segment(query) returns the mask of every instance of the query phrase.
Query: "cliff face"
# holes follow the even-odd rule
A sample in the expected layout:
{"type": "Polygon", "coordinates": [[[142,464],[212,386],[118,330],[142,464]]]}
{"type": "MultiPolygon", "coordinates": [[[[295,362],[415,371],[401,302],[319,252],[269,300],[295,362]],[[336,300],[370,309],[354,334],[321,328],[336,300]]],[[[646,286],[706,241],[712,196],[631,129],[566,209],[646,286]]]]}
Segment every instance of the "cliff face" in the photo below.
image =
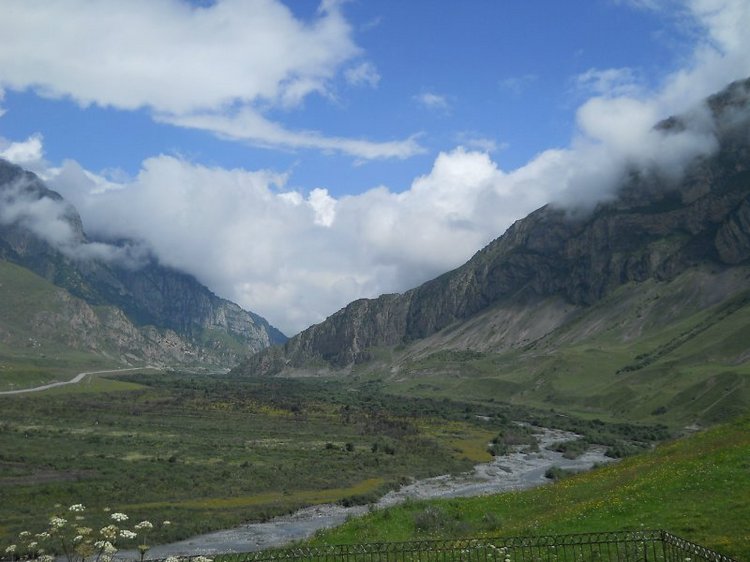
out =
{"type": "MultiPolygon", "coordinates": [[[[415,342],[457,323],[463,322],[492,307],[529,305],[554,296],[575,307],[589,307],[625,283],[670,279],[699,264],[725,268],[747,263],[750,258],[750,138],[747,116],[750,111],[750,80],[733,84],[724,92],[706,101],[717,122],[718,152],[692,162],[678,184],[654,172],[631,171],[620,186],[617,199],[583,214],[547,206],[514,223],[505,234],[477,253],[464,265],[405,293],[355,301],[320,324],[311,327],[289,340],[283,347],[269,349],[249,358],[234,371],[238,373],[271,374],[285,369],[325,365],[341,367],[370,359],[369,348],[415,342]]],[[[682,131],[681,118],[672,118],[656,126],[665,136],[682,131]]]]}
{"type": "MultiPolygon", "coordinates": [[[[88,318],[97,307],[109,310],[109,314],[96,316],[81,324],[81,333],[73,336],[78,346],[95,351],[100,347],[88,336],[94,329],[107,331],[117,325],[122,334],[128,334],[127,343],[116,347],[127,348],[130,356],[153,360],[160,358],[166,362],[201,361],[209,364],[230,366],[246,355],[287,339],[264,319],[216,296],[193,277],[158,264],[154,257],[144,256],[112,259],[96,258],[96,244],[90,244],[77,211],[33,174],[0,159],[0,258],[26,268],[68,292],[79,308],[94,307],[89,312],[71,315],[70,325],[76,327],[75,318],[88,318]],[[51,224],[55,224],[62,230],[53,232],[51,224]],[[52,220],[42,223],[49,216],[52,220]]],[[[127,255],[126,241],[114,250],[127,255]]],[[[55,324],[64,323],[58,312],[55,324]]]]}

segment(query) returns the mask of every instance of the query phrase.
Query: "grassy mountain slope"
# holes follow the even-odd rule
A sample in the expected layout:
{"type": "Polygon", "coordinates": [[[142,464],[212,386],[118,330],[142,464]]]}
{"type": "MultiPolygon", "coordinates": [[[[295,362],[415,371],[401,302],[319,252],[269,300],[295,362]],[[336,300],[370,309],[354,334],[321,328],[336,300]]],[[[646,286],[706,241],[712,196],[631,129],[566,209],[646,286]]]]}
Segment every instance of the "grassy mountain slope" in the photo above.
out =
{"type": "MultiPolygon", "coordinates": [[[[592,307],[567,307],[568,322],[523,347],[496,351],[492,349],[491,338],[467,351],[467,341],[481,340],[488,331],[507,322],[512,313],[504,308],[494,309],[468,322],[452,326],[417,344],[380,352],[388,359],[354,369],[357,375],[383,377],[394,390],[428,396],[460,396],[478,401],[509,401],[593,416],[676,424],[717,423],[750,410],[750,291],[747,287],[750,269],[736,268],[719,273],[700,269],[690,270],[670,281],[625,285],[592,307]]],[[[535,307],[542,317],[551,309],[566,310],[566,305],[551,299],[535,307]]],[[[525,312],[524,320],[536,317],[525,312]]]]}
{"type": "Polygon", "coordinates": [[[538,489],[473,498],[410,503],[349,521],[340,528],[318,534],[314,542],[320,544],[413,540],[459,536],[510,536],[603,531],[621,529],[662,528],[741,560],[750,560],[750,535],[747,524],[750,519],[750,416],[732,422],[672,443],[664,444],[649,452],[538,489]]]}
{"type": "Polygon", "coordinates": [[[100,361],[124,363],[154,361],[184,366],[202,363],[212,367],[232,366],[241,356],[287,339],[264,319],[214,294],[194,277],[158,263],[146,248],[127,240],[104,244],[88,239],[77,210],[32,173],[0,159],[0,207],[4,212],[0,220],[0,257],[6,275],[24,276],[11,263],[39,276],[61,290],[55,291],[37,280],[13,284],[9,278],[2,293],[4,304],[0,321],[8,332],[8,341],[21,332],[28,332],[28,339],[40,338],[73,351],[100,354],[100,361]],[[48,210],[50,216],[38,216],[40,208],[48,210]],[[50,234],[50,221],[56,230],[50,234]],[[26,309],[34,313],[27,318],[26,309]]]}
{"type": "MultiPolygon", "coordinates": [[[[565,307],[589,308],[628,284],[672,280],[695,267],[710,267],[719,271],[750,263],[750,139],[746,136],[750,119],[737,119],[738,112],[750,113],[750,79],[730,85],[725,91],[707,100],[704,109],[713,115],[718,152],[693,159],[678,182],[657,170],[633,168],[622,175],[616,199],[602,203],[589,212],[574,212],[548,205],[523,218],[460,267],[404,293],[354,301],[319,324],[306,329],[280,347],[251,356],[234,371],[238,374],[274,374],[292,369],[323,365],[338,370],[372,360],[372,348],[413,344],[459,323],[475,321],[477,317],[495,308],[517,312],[515,322],[506,324],[499,336],[489,331],[466,346],[475,350],[489,340],[494,348],[519,348],[570,321],[565,307]],[[558,301],[541,318],[539,307],[550,300],[558,301]]],[[[657,126],[654,133],[667,139],[682,133],[690,124],[677,117],[657,126]]]]}
{"type": "Polygon", "coordinates": [[[135,326],[122,311],[114,306],[92,305],[26,269],[10,262],[0,260],[0,370],[0,390],[9,390],[34,386],[60,380],[68,380],[78,372],[117,368],[133,364],[184,364],[208,365],[213,360],[200,349],[171,330],[135,326]]]}
{"type": "Polygon", "coordinates": [[[79,312],[85,309],[64,291],[21,267],[0,260],[0,362],[0,391],[39,385],[56,380],[65,380],[82,371],[111,368],[115,365],[114,361],[70,345],[64,341],[70,331],[67,326],[49,320],[60,316],[66,308],[79,306],[79,312]]]}
{"type": "MultiPolygon", "coordinates": [[[[750,400],[750,337],[750,106],[750,79],[733,84],[707,100],[701,110],[711,115],[717,150],[690,160],[679,180],[655,169],[632,167],[622,175],[615,198],[584,212],[546,206],[521,219],[460,267],[404,293],[358,300],[278,347],[269,348],[250,357],[232,372],[238,375],[334,375],[385,379],[394,391],[431,396],[458,396],[477,401],[509,401],[596,417],[667,422],[671,424],[715,423],[747,410],[750,400]]],[[[679,135],[692,126],[689,117],[675,117],[655,126],[654,135],[679,135]]]]}

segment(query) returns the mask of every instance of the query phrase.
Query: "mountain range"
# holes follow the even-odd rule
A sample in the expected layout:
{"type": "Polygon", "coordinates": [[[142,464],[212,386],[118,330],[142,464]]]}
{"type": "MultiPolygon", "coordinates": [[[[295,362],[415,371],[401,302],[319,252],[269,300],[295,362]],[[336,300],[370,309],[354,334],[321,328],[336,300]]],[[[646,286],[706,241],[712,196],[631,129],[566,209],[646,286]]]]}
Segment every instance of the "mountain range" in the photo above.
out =
{"type": "Polygon", "coordinates": [[[261,317],[217,296],[190,275],[162,265],[140,244],[128,240],[108,241],[92,240],[85,234],[79,213],[57,193],[51,190],[34,174],[4,160],[0,160],[0,329],[0,351],[19,353],[26,349],[32,356],[77,352],[107,360],[114,365],[149,364],[227,367],[235,365],[239,358],[275,343],[283,343],[287,338],[261,317]]]}
{"type": "MultiPolygon", "coordinates": [[[[238,375],[268,375],[331,374],[380,378],[408,392],[500,399],[629,417],[656,417],[669,412],[682,420],[718,420],[750,405],[748,362],[750,353],[750,277],[750,80],[743,80],[708,98],[698,113],[708,117],[715,147],[688,160],[679,174],[657,166],[627,166],[612,197],[588,208],[547,205],[523,218],[460,267],[404,293],[358,300],[282,344],[257,352],[232,371],[238,375]]],[[[685,114],[654,125],[653,134],[675,139],[694,126],[695,114],[685,114]]]]}
{"type": "Polygon", "coordinates": [[[233,368],[233,375],[336,376],[352,382],[376,379],[395,391],[427,396],[456,396],[475,401],[499,400],[619,419],[672,420],[684,424],[720,421],[750,408],[750,129],[750,79],[731,84],[694,112],[661,121],[652,131],[661,138],[680,142],[697,127],[712,138],[712,147],[686,159],[679,170],[658,165],[661,155],[655,154],[651,165],[627,163],[610,195],[586,206],[549,204],[523,218],[461,266],[404,293],[358,300],[288,340],[264,319],[212,293],[190,275],[162,265],[139,241],[90,239],[75,208],[32,173],[0,159],[0,371],[29,372],[55,367],[157,365],[233,368]]]}

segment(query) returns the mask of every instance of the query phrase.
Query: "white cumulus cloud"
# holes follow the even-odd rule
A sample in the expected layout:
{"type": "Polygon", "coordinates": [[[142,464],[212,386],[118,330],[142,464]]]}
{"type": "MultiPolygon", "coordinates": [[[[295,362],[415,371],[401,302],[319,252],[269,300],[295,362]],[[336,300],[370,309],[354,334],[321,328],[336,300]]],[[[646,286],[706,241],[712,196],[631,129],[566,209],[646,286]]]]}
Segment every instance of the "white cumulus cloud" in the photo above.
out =
{"type": "Polygon", "coordinates": [[[12,142],[6,140],[0,137],[0,157],[11,162],[32,170],[36,169],[38,165],[43,159],[43,139],[41,134],[34,134],[24,141],[12,142]]]}
{"type": "Polygon", "coordinates": [[[450,105],[446,96],[432,92],[425,92],[413,97],[421,106],[431,110],[444,111],[449,111],[450,105]]]}
{"type": "Polygon", "coordinates": [[[347,80],[351,85],[356,86],[366,85],[375,88],[378,84],[381,78],[381,77],[376,68],[371,62],[363,62],[358,65],[350,68],[345,71],[345,76],[347,80]]]}
{"type": "MultiPolygon", "coordinates": [[[[334,150],[362,157],[409,157],[420,149],[414,141],[381,143],[373,141],[330,138],[322,133],[297,133],[264,118],[263,109],[271,106],[294,107],[310,94],[331,95],[332,82],[345,64],[361,54],[352,37],[351,28],[339,9],[339,2],[322,2],[316,16],[310,21],[300,21],[278,0],[219,0],[207,6],[194,6],[184,0],[132,0],[124,3],[105,0],[4,0],[0,22],[0,90],[31,90],[45,97],[73,99],[82,106],[93,104],[127,110],[146,108],[161,120],[263,145],[334,150]]],[[[359,66],[349,80],[376,81],[375,67],[359,66]]]]}
{"type": "MultiPolygon", "coordinates": [[[[52,185],[78,208],[88,231],[109,236],[126,236],[147,241],[162,262],[193,274],[217,293],[263,315],[289,335],[322,319],[354,299],[407,289],[459,265],[516,220],[547,202],[584,208],[613,196],[622,173],[631,165],[677,177],[693,156],[711,153],[716,147],[713,123],[697,103],[731,81],[750,76],[750,9],[746,0],[689,0],[685,5],[703,31],[683,68],[663,78],[658,87],[623,90],[621,77],[591,75],[598,91],[577,110],[577,132],[568,147],[548,149],[515,170],[502,170],[486,151],[460,147],[438,154],[430,169],[407,185],[377,187],[356,195],[333,197],[323,186],[307,191],[290,189],[288,174],[269,170],[221,169],[162,154],[145,160],[135,178],[116,181],[84,170],[73,161],[47,173],[52,185]],[[686,130],[666,134],[652,129],[657,120],[690,109],[686,130]]],[[[314,133],[293,133],[263,122],[271,134],[311,143],[325,141],[314,133]]],[[[229,135],[242,115],[242,109],[225,125],[229,135]]],[[[214,119],[221,117],[196,109],[190,115],[214,119]]],[[[372,155],[365,143],[357,149],[372,155]]]]}

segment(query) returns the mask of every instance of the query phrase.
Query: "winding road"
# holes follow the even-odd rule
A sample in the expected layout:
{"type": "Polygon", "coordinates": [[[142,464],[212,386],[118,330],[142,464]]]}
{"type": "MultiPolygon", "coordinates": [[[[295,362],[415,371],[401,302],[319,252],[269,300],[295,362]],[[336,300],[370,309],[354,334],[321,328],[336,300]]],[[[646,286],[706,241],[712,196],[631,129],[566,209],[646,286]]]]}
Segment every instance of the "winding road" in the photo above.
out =
{"type": "Polygon", "coordinates": [[[138,367],[119,369],[103,370],[99,371],[83,372],[78,374],[72,379],[68,381],[56,382],[36,387],[14,390],[4,391],[0,391],[0,395],[11,395],[42,391],[61,386],[78,383],[88,376],[98,374],[107,374],[139,370],[148,369],[158,369],[157,367],[149,366],[138,367]]]}

